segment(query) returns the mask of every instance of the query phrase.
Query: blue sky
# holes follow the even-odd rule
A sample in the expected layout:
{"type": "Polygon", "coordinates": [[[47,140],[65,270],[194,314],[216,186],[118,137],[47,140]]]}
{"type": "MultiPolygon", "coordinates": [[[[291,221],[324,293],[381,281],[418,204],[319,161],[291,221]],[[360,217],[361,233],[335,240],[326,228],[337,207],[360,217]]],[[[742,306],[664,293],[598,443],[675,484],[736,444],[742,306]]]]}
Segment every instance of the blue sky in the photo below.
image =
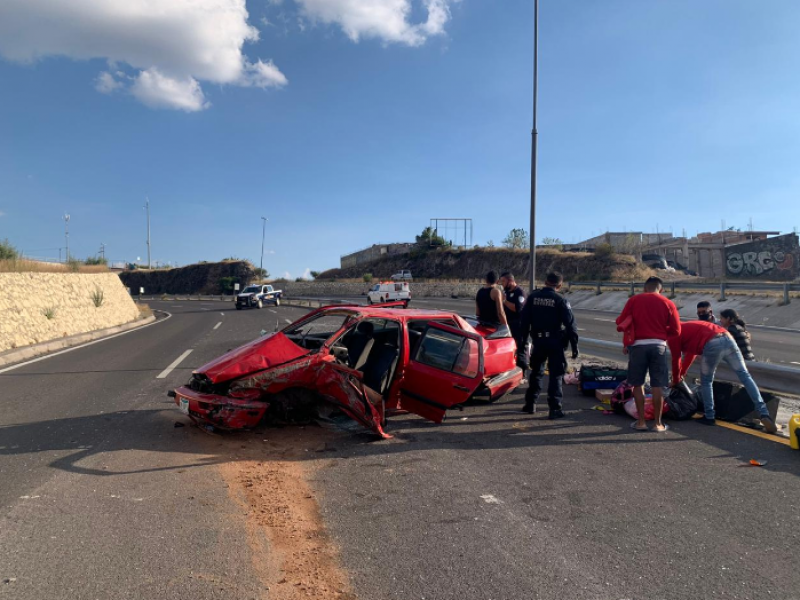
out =
{"type": "MultiPolygon", "coordinates": [[[[92,256],[104,241],[109,259],[127,261],[146,257],[144,197],[151,200],[153,260],[182,263],[236,256],[260,262],[262,215],[269,218],[264,266],[276,277],[338,266],[339,255],[374,243],[411,240],[434,217],[472,217],[475,244],[498,243],[512,227],[528,227],[532,68],[532,0],[247,0],[201,1],[173,0],[166,15],[154,0],[75,0],[68,15],[59,14],[56,0],[9,0],[0,7],[0,235],[34,257],[56,256],[64,243],[62,213],[70,212],[70,246],[74,256],[92,256]]],[[[696,233],[731,226],[787,231],[800,224],[800,78],[800,4],[792,0],[540,0],[539,205],[537,235],[576,241],[608,229],[696,233]]]]}

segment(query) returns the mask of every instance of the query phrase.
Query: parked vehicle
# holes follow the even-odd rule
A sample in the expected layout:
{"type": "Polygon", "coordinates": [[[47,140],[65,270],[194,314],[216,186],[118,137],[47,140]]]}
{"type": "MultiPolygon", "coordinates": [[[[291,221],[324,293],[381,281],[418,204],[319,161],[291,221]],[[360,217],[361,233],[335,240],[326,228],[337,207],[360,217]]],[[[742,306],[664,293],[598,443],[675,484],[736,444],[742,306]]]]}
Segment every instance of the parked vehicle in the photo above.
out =
{"type": "Polygon", "coordinates": [[[400,270],[391,276],[391,280],[403,280],[412,281],[412,275],[410,270],[400,270]]]}
{"type": "Polygon", "coordinates": [[[380,303],[394,301],[403,301],[406,306],[411,302],[411,295],[409,283],[405,282],[382,282],[373,286],[367,294],[369,304],[380,303]]]}
{"type": "Polygon", "coordinates": [[[273,303],[277,306],[280,306],[282,294],[282,290],[275,290],[272,285],[250,285],[237,295],[235,302],[236,310],[240,310],[244,308],[256,308],[261,309],[266,303],[273,303]]]}
{"type": "Polygon", "coordinates": [[[516,343],[507,331],[483,327],[454,313],[443,311],[347,305],[319,308],[279,332],[265,335],[195,370],[188,384],[170,393],[181,411],[197,422],[225,430],[253,428],[264,420],[276,422],[305,422],[321,417],[332,418],[337,413],[350,417],[385,438],[386,417],[402,411],[412,412],[439,424],[448,410],[476,397],[492,402],[518,386],[523,376],[515,361],[516,343]]]}
{"type": "Polygon", "coordinates": [[[642,257],[642,263],[643,263],[652,268],[659,269],[668,269],[668,264],[666,258],[660,255],[656,254],[643,254],[642,257]]]}

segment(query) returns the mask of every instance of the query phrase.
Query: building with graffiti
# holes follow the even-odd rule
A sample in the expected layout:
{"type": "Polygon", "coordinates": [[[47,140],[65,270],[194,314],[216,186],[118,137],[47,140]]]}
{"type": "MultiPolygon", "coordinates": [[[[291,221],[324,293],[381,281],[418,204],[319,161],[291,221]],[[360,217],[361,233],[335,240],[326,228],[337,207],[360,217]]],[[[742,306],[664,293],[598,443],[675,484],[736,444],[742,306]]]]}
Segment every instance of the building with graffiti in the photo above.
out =
{"type": "Polygon", "coordinates": [[[726,267],[726,276],[731,277],[753,279],[762,279],[786,281],[794,280],[800,276],[800,246],[797,235],[793,233],[751,242],[730,245],[725,247],[726,267]]]}

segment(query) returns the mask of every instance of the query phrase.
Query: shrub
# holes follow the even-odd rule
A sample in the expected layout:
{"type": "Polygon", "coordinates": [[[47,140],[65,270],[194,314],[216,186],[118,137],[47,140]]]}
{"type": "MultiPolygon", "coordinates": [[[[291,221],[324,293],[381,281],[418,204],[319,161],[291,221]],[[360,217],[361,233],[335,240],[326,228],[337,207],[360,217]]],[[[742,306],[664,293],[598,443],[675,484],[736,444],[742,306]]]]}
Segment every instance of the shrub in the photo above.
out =
{"type": "Polygon", "coordinates": [[[95,307],[98,308],[102,306],[104,302],[104,292],[101,288],[96,288],[94,292],[91,295],[92,300],[95,307]]]}
{"type": "Polygon", "coordinates": [[[310,271],[310,275],[312,278],[313,279],[317,279],[317,278],[320,274],[320,272],[318,271],[310,271]]]}
{"type": "Polygon", "coordinates": [[[220,291],[223,294],[229,294],[233,293],[234,289],[234,285],[238,280],[234,277],[229,276],[227,277],[222,277],[219,279],[220,291]]]}
{"type": "Polygon", "coordinates": [[[0,260],[11,260],[19,258],[19,253],[15,247],[7,240],[9,239],[5,239],[0,242],[0,260]]]}
{"type": "Polygon", "coordinates": [[[43,317],[44,316],[49,320],[51,320],[55,318],[56,314],[56,308],[54,307],[48,307],[42,310],[43,317]]]}
{"type": "Polygon", "coordinates": [[[614,246],[608,243],[604,243],[597,246],[595,250],[595,257],[602,259],[607,259],[611,258],[615,254],[615,250],[614,246]]]}
{"type": "Polygon", "coordinates": [[[367,273],[363,274],[362,278],[365,283],[369,283],[372,281],[373,277],[372,273],[367,273]]]}
{"type": "Polygon", "coordinates": [[[302,277],[296,277],[295,280],[295,282],[301,282],[308,281],[302,277]]]}
{"type": "Polygon", "coordinates": [[[72,258],[67,261],[67,266],[70,272],[79,272],[80,268],[83,263],[77,259],[72,258]]]}
{"type": "Polygon", "coordinates": [[[84,262],[85,265],[107,265],[108,263],[107,259],[103,257],[88,257],[84,262]]]}

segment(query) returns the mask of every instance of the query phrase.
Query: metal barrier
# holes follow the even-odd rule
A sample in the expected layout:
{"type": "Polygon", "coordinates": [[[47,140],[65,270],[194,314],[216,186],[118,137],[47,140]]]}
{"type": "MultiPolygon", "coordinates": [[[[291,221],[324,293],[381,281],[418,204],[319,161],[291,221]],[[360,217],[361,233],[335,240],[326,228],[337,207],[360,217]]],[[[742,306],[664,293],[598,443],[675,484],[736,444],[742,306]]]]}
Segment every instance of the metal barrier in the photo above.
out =
{"type": "MultiPolygon", "coordinates": [[[[726,301],[726,292],[731,290],[750,291],[773,291],[782,292],[783,297],[782,304],[787,305],[791,302],[790,291],[800,291],[800,283],[742,283],[725,281],[717,283],[701,283],[669,281],[670,295],[674,296],[677,290],[710,290],[719,287],[719,301],[726,301]]],[[[596,296],[602,294],[602,288],[623,289],[629,289],[629,295],[634,295],[637,288],[643,288],[643,282],[614,282],[583,281],[579,282],[569,282],[566,287],[570,290],[574,287],[587,287],[594,288],[596,296]]]]}

